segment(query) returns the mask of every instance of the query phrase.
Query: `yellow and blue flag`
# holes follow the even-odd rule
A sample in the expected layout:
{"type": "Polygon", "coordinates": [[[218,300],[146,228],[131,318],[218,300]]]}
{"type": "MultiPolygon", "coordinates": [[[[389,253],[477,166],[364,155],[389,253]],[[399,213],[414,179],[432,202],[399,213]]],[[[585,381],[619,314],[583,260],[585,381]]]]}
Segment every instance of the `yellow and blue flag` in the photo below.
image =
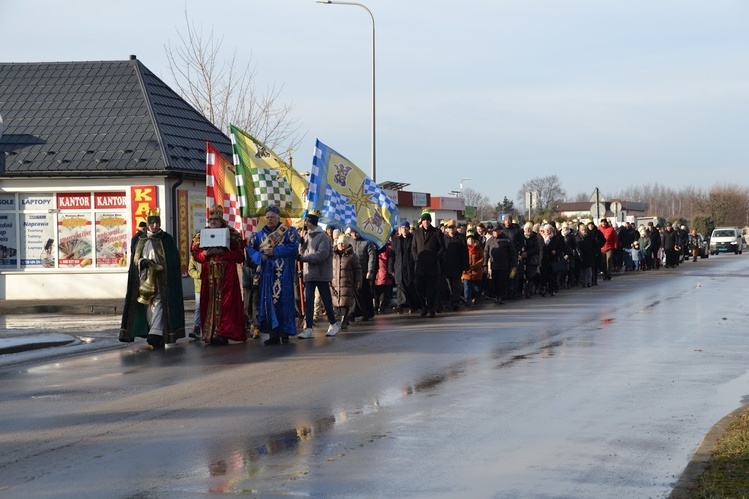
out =
{"type": "Polygon", "coordinates": [[[399,210],[384,190],[380,187],[353,163],[336,151],[317,140],[310,179],[307,206],[307,211],[315,210],[321,213],[320,222],[343,229],[350,228],[356,231],[365,239],[372,242],[380,249],[387,243],[390,235],[398,220],[399,210]]]}

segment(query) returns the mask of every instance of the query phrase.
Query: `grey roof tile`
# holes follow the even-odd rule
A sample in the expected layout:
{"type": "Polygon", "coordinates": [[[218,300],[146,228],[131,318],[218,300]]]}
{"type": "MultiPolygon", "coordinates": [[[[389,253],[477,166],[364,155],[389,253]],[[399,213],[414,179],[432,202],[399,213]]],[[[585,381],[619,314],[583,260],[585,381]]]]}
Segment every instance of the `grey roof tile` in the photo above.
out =
{"type": "Polygon", "coordinates": [[[180,173],[199,177],[205,173],[205,141],[211,141],[224,155],[231,156],[230,140],[137,60],[121,61],[42,63],[0,63],[0,113],[3,117],[5,130],[0,140],[0,150],[6,163],[0,175],[5,177],[43,174],[67,176],[100,174],[104,176],[142,172],[167,174],[180,173]]]}

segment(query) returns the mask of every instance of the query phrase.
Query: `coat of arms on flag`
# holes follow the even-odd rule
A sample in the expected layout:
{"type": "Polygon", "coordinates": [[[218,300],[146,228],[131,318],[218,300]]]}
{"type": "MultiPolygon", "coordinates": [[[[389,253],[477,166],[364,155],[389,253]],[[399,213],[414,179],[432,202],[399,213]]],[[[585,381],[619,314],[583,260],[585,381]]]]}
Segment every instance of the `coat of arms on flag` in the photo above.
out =
{"type": "Polygon", "coordinates": [[[237,171],[238,201],[243,217],[261,216],[268,205],[278,206],[282,216],[290,218],[300,218],[304,210],[304,194],[307,188],[307,181],[295,170],[261,142],[232,124],[231,131],[234,161],[237,171]]]}
{"type": "Polygon", "coordinates": [[[374,243],[378,248],[382,248],[387,242],[399,215],[399,211],[386,192],[353,163],[318,140],[316,144],[310,180],[307,209],[321,211],[320,221],[341,228],[350,228],[356,231],[364,238],[374,243]]]}

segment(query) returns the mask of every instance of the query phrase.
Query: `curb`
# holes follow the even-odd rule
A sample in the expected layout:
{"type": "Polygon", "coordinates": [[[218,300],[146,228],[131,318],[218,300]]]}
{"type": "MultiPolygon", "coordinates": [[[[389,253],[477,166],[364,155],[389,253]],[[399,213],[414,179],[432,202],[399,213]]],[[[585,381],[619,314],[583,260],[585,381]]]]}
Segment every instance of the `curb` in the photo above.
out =
{"type": "Polygon", "coordinates": [[[749,404],[745,404],[732,412],[717,422],[708,432],[703,439],[676,483],[668,499],[689,499],[692,497],[691,493],[697,486],[700,478],[705,471],[708,463],[715,449],[718,440],[724,433],[729,425],[740,415],[749,409],[749,404]]]}
{"type": "Polygon", "coordinates": [[[48,335],[22,336],[12,337],[4,339],[0,339],[0,355],[11,354],[53,347],[69,345],[77,341],[76,337],[60,334],[52,335],[48,335]]]}

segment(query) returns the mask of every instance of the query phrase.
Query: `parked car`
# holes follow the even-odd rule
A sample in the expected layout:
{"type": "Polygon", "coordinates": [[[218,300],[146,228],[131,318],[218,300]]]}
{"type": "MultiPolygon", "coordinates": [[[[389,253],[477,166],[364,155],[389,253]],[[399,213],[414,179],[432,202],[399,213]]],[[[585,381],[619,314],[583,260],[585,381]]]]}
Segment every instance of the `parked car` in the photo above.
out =
{"type": "Polygon", "coordinates": [[[741,231],[735,227],[719,227],[714,229],[711,235],[709,245],[710,254],[713,255],[724,252],[732,252],[735,254],[742,254],[745,247],[745,243],[741,231]]]}

